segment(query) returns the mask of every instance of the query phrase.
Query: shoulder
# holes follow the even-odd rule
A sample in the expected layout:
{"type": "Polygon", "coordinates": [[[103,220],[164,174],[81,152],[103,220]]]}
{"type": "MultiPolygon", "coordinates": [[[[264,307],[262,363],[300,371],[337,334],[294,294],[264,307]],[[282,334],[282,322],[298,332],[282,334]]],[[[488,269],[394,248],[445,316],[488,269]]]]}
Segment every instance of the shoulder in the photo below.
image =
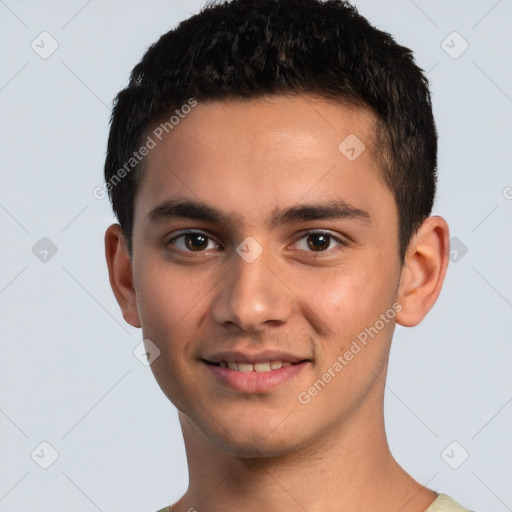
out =
{"type": "Polygon", "coordinates": [[[435,500],[424,512],[472,512],[460,504],[453,499],[449,496],[445,494],[439,494],[435,500]]]}

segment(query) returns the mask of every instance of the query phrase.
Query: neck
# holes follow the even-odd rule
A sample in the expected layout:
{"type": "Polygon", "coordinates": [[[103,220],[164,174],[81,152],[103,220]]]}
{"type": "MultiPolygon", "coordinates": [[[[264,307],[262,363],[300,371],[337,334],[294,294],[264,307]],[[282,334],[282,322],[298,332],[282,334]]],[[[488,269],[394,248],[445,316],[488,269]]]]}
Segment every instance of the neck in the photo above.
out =
{"type": "Polygon", "coordinates": [[[187,492],[173,508],[175,512],[194,510],[198,512],[227,512],[243,510],[249,512],[284,510],[291,512],[349,511],[356,512],[375,510],[382,512],[423,512],[435,499],[437,494],[419,484],[402,469],[392,456],[386,438],[381,400],[379,408],[375,403],[358,413],[350,424],[326,433],[322,438],[302,449],[285,456],[275,457],[242,458],[231,455],[218,448],[198,431],[186,416],[180,415],[187,453],[190,480],[187,492]]]}

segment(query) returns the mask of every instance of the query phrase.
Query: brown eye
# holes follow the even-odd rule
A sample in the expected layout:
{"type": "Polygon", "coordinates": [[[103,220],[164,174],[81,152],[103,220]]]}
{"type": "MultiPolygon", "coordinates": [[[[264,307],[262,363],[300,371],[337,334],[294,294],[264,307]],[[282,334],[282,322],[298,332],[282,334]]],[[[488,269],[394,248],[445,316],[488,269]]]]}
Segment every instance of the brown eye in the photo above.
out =
{"type": "Polygon", "coordinates": [[[208,238],[200,233],[193,233],[185,235],[184,234],[185,244],[188,249],[192,251],[197,251],[204,250],[208,245],[208,238]]]}
{"type": "Polygon", "coordinates": [[[331,236],[327,234],[323,233],[316,233],[308,235],[307,239],[307,243],[309,248],[314,251],[322,251],[328,248],[330,244],[331,240],[331,236]]]}
{"type": "Polygon", "coordinates": [[[326,256],[340,250],[344,247],[348,247],[349,244],[341,237],[336,236],[328,231],[320,230],[310,231],[299,238],[295,243],[295,248],[310,254],[310,256],[314,256],[310,253],[319,253],[316,255],[320,256],[320,253],[325,253],[326,256]]]}
{"type": "Polygon", "coordinates": [[[219,245],[207,235],[198,231],[182,232],[182,233],[168,241],[168,245],[178,249],[183,252],[200,252],[211,249],[219,249],[219,245]]]}

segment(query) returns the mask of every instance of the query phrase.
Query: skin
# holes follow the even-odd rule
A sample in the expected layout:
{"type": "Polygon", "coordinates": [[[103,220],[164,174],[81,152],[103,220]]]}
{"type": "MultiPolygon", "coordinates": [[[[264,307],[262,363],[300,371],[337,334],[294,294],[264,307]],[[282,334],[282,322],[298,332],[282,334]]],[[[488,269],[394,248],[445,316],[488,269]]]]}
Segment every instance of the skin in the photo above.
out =
{"type": "Polygon", "coordinates": [[[383,409],[384,389],[394,322],[412,327],[421,321],[438,298],[448,263],[448,226],[441,217],[429,217],[410,242],[403,267],[398,254],[398,215],[393,195],[383,182],[372,148],[375,119],[371,112],[305,96],[280,96],[248,101],[226,101],[200,104],[149,153],[135,203],[132,258],[117,223],[109,227],[104,238],[111,285],[126,321],[141,330],[162,352],[150,366],[161,388],[178,410],[186,447],[190,478],[189,488],[173,509],[180,512],[195,508],[198,512],[263,511],[378,510],[382,512],[421,512],[438,496],[411,478],[392,457],[386,438],[383,409]],[[268,348],[284,350],[310,360],[298,375],[268,393],[243,393],[224,386],[200,359],[217,350],[235,349],[252,354],[268,348]],[[396,315],[305,405],[298,400],[299,393],[306,391],[349,349],[353,340],[395,304],[399,304],[396,315]],[[295,206],[323,204],[342,200],[369,217],[323,218],[268,225],[276,211],[295,206]],[[223,211],[224,220],[213,222],[177,216],[151,222],[147,214],[168,199],[203,203],[223,211]],[[367,148],[352,162],[337,147],[350,134],[356,134],[367,148]],[[255,238],[262,253],[249,264],[235,250],[248,237],[255,238]],[[207,237],[204,250],[192,250],[202,238],[176,238],[184,228],[198,230],[207,237]],[[321,239],[309,236],[312,229],[332,236],[321,239]]]}

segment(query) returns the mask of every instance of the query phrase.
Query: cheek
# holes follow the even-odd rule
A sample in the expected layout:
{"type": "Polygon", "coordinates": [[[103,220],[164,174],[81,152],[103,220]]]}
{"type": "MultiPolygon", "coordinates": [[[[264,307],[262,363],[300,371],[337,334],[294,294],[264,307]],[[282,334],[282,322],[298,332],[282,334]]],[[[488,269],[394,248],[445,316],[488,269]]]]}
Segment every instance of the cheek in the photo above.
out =
{"type": "Polygon", "coordinates": [[[178,270],[169,262],[162,261],[162,258],[152,258],[148,257],[143,259],[144,263],[135,273],[135,286],[137,294],[137,304],[142,323],[144,334],[158,333],[162,342],[166,336],[189,318],[197,314],[211,287],[206,276],[192,270],[188,271],[182,268],[178,270]]]}
{"type": "MultiPolygon", "coordinates": [[[[316,317],[320,318],[327,333],[326,337],[318,337],[318,368],[322,373],[332,368],[340,356],[343,358],[341,363],[343,370],[338,375],[330,391],[319,401],[319,405],[333,393],[350,391],[355,397],[368,392],[375,380],[375,375],[368,368],[377,373],[384,367],[393,333],[393,318],[384,323],[380,316],[389,311],[394,301],[394,282],[398,277],[390,266],[384,265],[376,258],[372,261],[359,258],[358,263],[337,268],[318,276],[314,284],[310,281],[302,285],[301,296],[306,304],[316,317]]],[[[330,407],[327,400],[325,406],[330,407]]]]}
{"type": "Polygon", "coordinates": [[[309,388],[302,390],[314,403],[314,407],[333,420],[342,410],[346,413],[356,408],[372,390],[377,378],[385,368],[389,351],[393,330],[393,315],[386,321],[381,321],[381,315],[391,310],[394,296],[392,283],[395,275],[385,269],[379,269],[379,273],[369,270],[375,267],[360,264],[362,266],[337,270],[321,276],[314,287],[311,281],[303,285],[301,292],[304,302],[317,318],[321,318],[328,330],[327,336],[316,338],[319,344],[317,352],[317,379],[312,380],[309,388]],[[332,403],[340,403],[340,409],[333,408],[332,403]],[[328,383],[324,389],[319,381],[328,383]],[[343,396],[343,405],[339,402],[343,396]]]}
{"type": "Polygon", "coordinates": [[[352,335],[372,324],[390,307],[393,299],[393,280],[390,272],[383,268],[376,272],[376,265],[360,264],[344,268],[340,267],[326,272],[311,274],[309,279],[297,279],[297,287],[300,296],[307,308],[326,323],[330,331],[336,335],[352,335]]]}
{"type": "Polygon", "coordinates": [[[137,301],[144,339],[149,339],[159,348],[160,354],[150,366],[160,387],[172,402],[176,404],[180,403],[180,396],[184,395],[183,383],[189,381],[190,359],[193,355],[194,339],[193,333],[197,331],[198,318],[205,304],[205,290],[210,288],[189,273],[173,272],[170,266],[152,264],[148,262],[139,276],[140,285],[137,289],[137,301]]]}
{"type": "Polygon", "coordinates": [[[193,333],[197,331],[198,317],[204,308],[206,291],[212,287],[206,285],[204,275],[202,279],[190,272],[176,271],[169,263],[147,258],[135,274],[135,285],[137,292],[137,306],[141,320],[143,337],[152,341],[161,352],[151,365],[151,369],[159,386],[171,402],[180,409],[185,408],[194,382],[190,362],[194,345],[193,333]]]}

